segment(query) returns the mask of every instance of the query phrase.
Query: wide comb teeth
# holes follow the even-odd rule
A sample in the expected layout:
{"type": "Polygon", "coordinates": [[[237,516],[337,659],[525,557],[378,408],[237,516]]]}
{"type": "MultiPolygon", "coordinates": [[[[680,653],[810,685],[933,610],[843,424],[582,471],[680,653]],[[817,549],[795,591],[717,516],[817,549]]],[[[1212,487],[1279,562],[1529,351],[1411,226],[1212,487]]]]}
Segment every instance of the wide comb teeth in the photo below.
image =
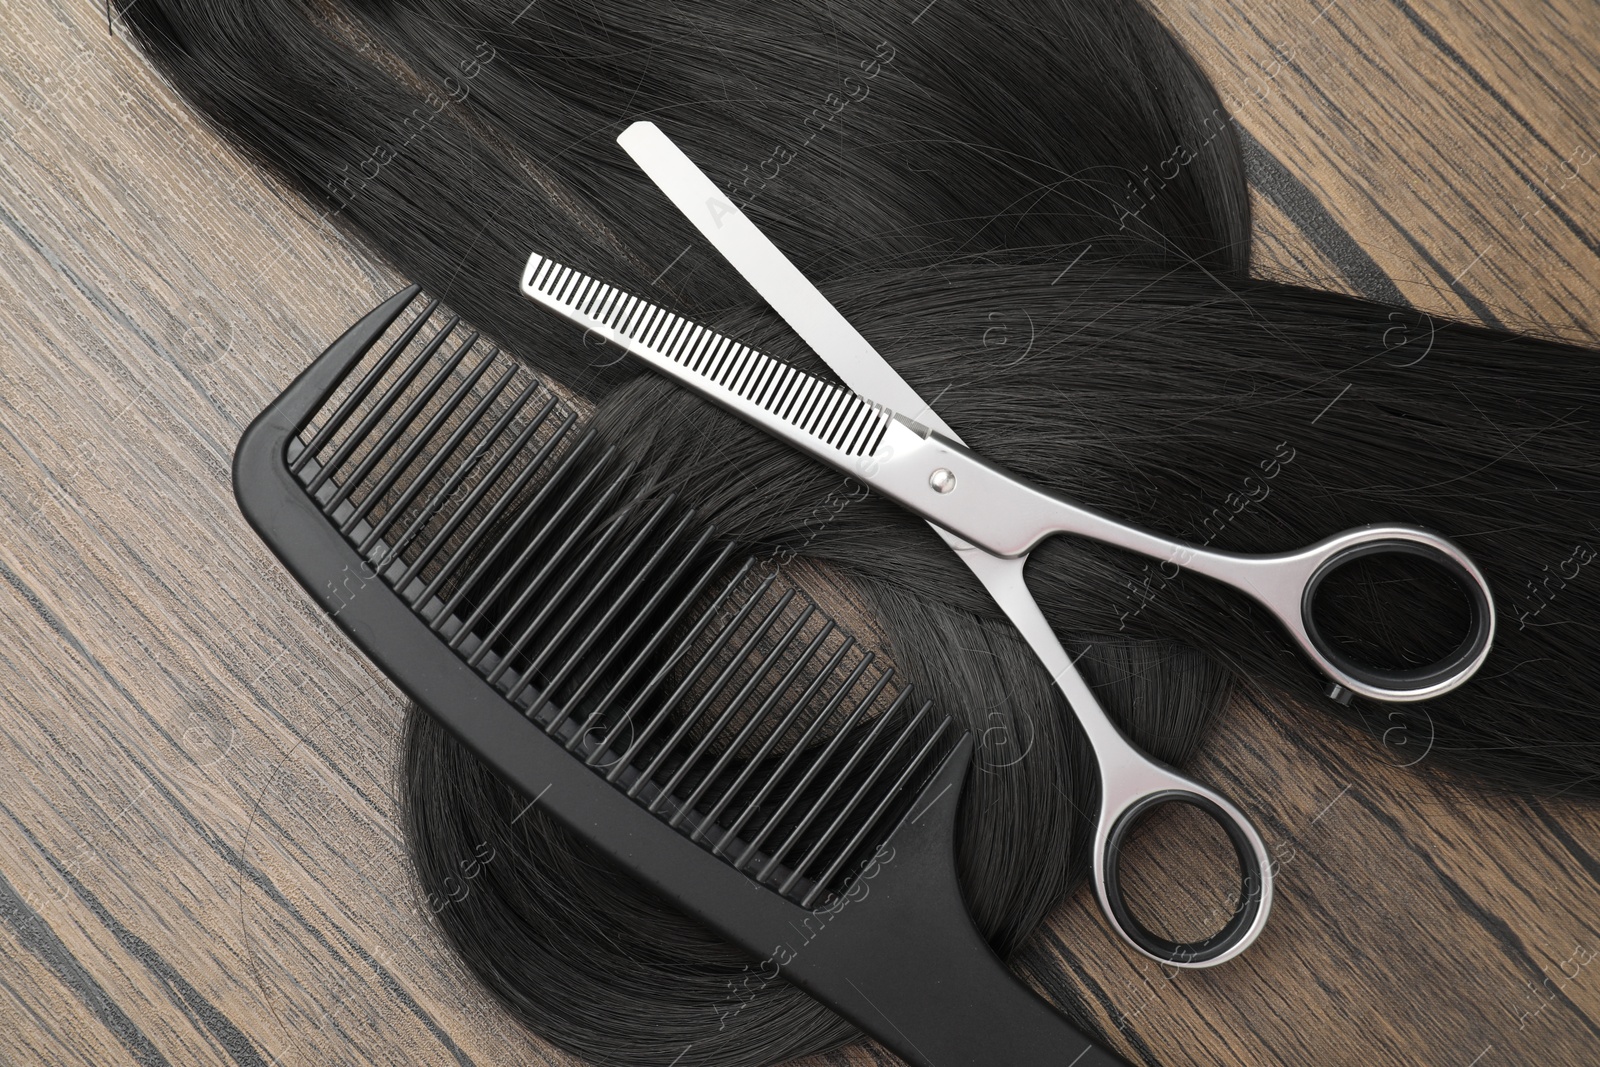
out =
{"type": "Polygon", "coordinates": [[[676,830],[805,908],[844,890],[860,857],[887,836],[899,804],[932,769],[950,720],[939,721],[802,595],[749,560],[733,567],[734,547],[578,426],[578,416],[519,363],[448,320],[435,325],[436,301],[389,330],[332,389],[285,457],[300,485],[370,567],[332,588],[334,606],[358,596],[367,581],[382,580],[472,669],[567,750],[676,830]]]}

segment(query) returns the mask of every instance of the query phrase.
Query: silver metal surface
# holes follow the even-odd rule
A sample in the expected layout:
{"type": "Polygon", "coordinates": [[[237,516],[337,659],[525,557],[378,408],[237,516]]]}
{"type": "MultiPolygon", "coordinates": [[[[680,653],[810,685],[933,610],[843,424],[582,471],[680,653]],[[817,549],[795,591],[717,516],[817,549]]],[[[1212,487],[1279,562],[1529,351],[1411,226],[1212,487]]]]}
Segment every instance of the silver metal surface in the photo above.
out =
{"type": "Polygon", "coordinates": [[[884,407],[771,358],[750,347],[535,253],[524,268],[522,293],[598,337],[621,348],[659,371],[799,448],[852,474],[872,469],[884,435],[893,424],[892,413],[884,407]]]}
{"type": "Polygon", "coordinates": [[[1268,920],[1273,894],[1273,867],[1259,833],[1241,811],[1221,795],[1140,753],[1108,718],[1044,617],[1024,581],[1026,554],[1046,536],[1064,532],[1089,537],[1219,580],[1250,595],[1274,615],[1313,662],[1342,689],[1385,700],[1422,700],[1458,686],[1481,665],[1490,645],[1453,675],[1408,691],[1366,684],[1329,662],[1308,634],[1308,584],[1326,562],[1356,546],[1400,541],[1425,547],[1456,563],[1488,595],[1487,585],[1471,560],[1449,540],[1412,526],[1373,526],[1346,531],[1302,550],[1270,556],[1215,552],[1127,525],[1042,489],[977,456],[791,262],[654,124],[640,121],[619,136],[620,144],[675,205],[857,396],[785,365],[660,308],[534,255],[522,279],[526,294],[790,444],[850,474],[927,519],[988,590],[1050,674],[1082,725],[1096,756],[1102,786],[1093,857],[1095,893],[1111,925],[1136,951],[1179,967],[1209,967],[1236,956],[1254,941],[1268,920]],[[1205,798],[1231,820],[1245,839],[1260,878],[1240,907],[1256,909],[1217,954],[1200,960],[1151,952],[1119,920],[1108,889],[1108,840],[1123,815],[1148,798],[1174,794],[1205,798]]]}
{"type": "MultiPolygon", "coordinates": [[[[1261,835],[1227,798],[1143,755],[1112,723],[1041,613],[1021,574],[1027,557],[998,558],[936,525],[932,526],[991,594],[1054,680],[1082,725],[1101,770],[1101,807],[1094,840],[1094,895],[1118,936],[1145,955],[1175,966],[1214,966],[1243,952],[1261,933],[1272,903],[1272,870],[1261,835]],[[1119,817],[1144,797],[1173,790],[1208,797],[1243,829],[1261,871],[1259,911],[1226,951],[1207,961],[1176,960],[1147,952],[1115,918],[1106,889],[1106,842],[1119,817]]],[[[558,314],[777,437],[876,488],[881,465],[897,453],[891,434],[904,449],[925,443],[929,428],[893,417],[889,411],[697,325],[535,253],[523,272],[522,293],[558,314]]],[[[931,486],[927,472],[919,489],[932,499],[945,497],[931,486]]]]}
{"type": "MultiPolygon", "coordinates": [[[[621,146],[704,236],[851,390],[908,415],[919,431],[926,427],[959,444],[960,438],[782,252],[651,122],[632,124],[618,139],[621,146]]],[[[1050,674],[1088,735],[1100,770],[1102,803],[1096,831],[1093,867],[1096,896],[1107,919],[1125,942],[1156,960],[1118,920],[1106,894],[1106,840],[1119,814],[1147,794],[1172,789],[1208,796],[1239,825],[1248,838],[1261,873],[1259,911],[1226,951],[1206,961],[1165,960],[1181,967],[1213,966],[1239,954],[1257,938],[1268,917],[1272,896],[1272,867],[1259,832],[1237,808],[1205,787],[1142,755],[1110,720],[1044,618],[1024,581],[1025,557],[1003,559],[984,552],[935,523],[934,528],[987,589],[1050,674]]],[[[893,459],[895,446],[879,440],[870,458],[879,463],[893,459]]],[[[745,417],[770,422],[787,422],[743,401],[745,417]]],[[[858,460],[852,473],[873,485],[876,464],[864,465],[858,460]]],[[[905,421],[891,420],[885,436],[898,430],[910,428],[905,421]]],[[[911,434],[925,442],[927,432],[911,434]]],[[[839,467],[832,455],[821,457],[839,467]]]]}
{"type": "MultiPolygon", "coordinates": [[[[1101,810],[1097,824],[1093,866],[1096,897],[1113,929],[1136,951],[1175,966],[1196,968],[1216,965],[1239,954],[1258,937],[1270,910],[1273,880],[1266,847],[1254,825],[1227,799],[1139,752],[1109,719],[1044,618],[1024,581],[1025,557],[1003,558],[987,553],[935,524],[934,528],[987,589],[1047,669],[1089,737],[1101,774],[1101,810]],[[1121,814],[1148,795],[1171,790],[1210,798],[1243,829],[1260,870],[1259,911],[1225,952],[1198,963],[1149,953],[1118,920],[1108,898],[1105,878],[1107,837],[1121,814]]],[[[794,369],[568,267],[534,253],[522,274],[523,294],[779,438],[876,488],[881,464],[893,458],[898,448],[915,449],[927,441],[928,427],[892,416],[889,410],[794,369]],[[863,440],[873,445],[863,453],[863,440]]],[[[919,490],[927,496],[955,495],[931,492],[925,472],[919,490]]],[[[902,380],[903,391],[916,395],[902,380]]]]}
{"type": "Polygon", "coordinates": [[[984,551],[1006,558],[1023,558],[1045,538],[1063,533],[1086,537],[1154,559],[1166,566],[1202,574],[1245,593],[1268,610],[1318,668],[1347,691],[1387,702],[1418,702],[1449,692],[1469,680],[1491,651],[1495,624],[1492,594],[1486,580],[1470,557],[1455,543],[1429,530],[1406,524],[1377,524],[1346,530],[1299,550],[1273,554],[1245,554],[1206,549],[1130,525],[1052,493],[984,459],[957,441],[896,416],[874,458],[874,488],[984,551]],[[1304,595],[1314,575],[1330,561],[1356,547],[1397,542],[1420,546],[1461,568],[1485,598],[1488,634],[1477,654],[1437,681],[1401,687],[1375,684],[1356,677],[1330,660],[1309,633],[1311,605],[1304,595]],[[952,472],[954,491],[930,491],[931,471],[952,472]]]}
{"type": "Polygon", "coordinates": [[[953,439],[960,439],[853,326],[721,190],[651,121],[634,122],[618,138],[618,144],[713,246],[852,391],[928,425],[953,439]]]}
{"type": "Polygon", "coordinates": [[[639,299],[535,253],[523,275],[524,293],[784,440],[855,477],[931,522],[970,565],[972,546],[999,557],[1021,559],[1048,536],[1065,533],[1091,538],[1227,584],[1253,598],[1270,612],[1309,659],[1344,690],[1393,703],[1425,700],[1452,690],[1470,678],[1490,653],[1494,626],[1491,594],[1475,563],[1454,542],[1422,528],[1397,524],[1371,525],[1341,532],[1300,550],[1274,554],[1244,554],[1210,550],[1129,525],[1043,489],[984,459],[952,438],[639,299]],[[1307,584],[1327,562],[1356,546],[1395,542],[1419,545],[1458,565],[1488,598],[1489,639],[1471,660],[1436,681],[1408,687],[1383,686],[1355,677],[1330,659],[1311,636],[1307,584]]]}

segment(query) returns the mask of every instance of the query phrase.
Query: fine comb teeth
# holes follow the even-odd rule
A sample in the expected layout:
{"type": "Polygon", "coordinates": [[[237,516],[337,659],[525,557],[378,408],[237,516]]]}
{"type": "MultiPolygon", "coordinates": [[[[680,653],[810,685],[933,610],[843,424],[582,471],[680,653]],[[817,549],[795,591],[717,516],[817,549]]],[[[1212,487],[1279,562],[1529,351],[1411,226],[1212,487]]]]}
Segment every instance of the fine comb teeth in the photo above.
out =
{"type": "MultiPolygon", "coordinates": [[[[407,317],[398,313],[417,296],[414,289],[393,302],[394,324],[326,387],[308,423],[287,443],[286,470],[366,565],[346,570],[323,591],[334,614],[380,580],[481,678],[585,765],[685,836],[804,908],[827,902],[846,888],[859,860],[888,835],[905,803],[948,749],[948,720],[936,717],[803,595],[737,552],[672,496],[655,490],[580,424],[578,415],[516,360],[487,345],[430,301],[407,317]]],[[[871,419],[849,407],[849,393],[795,399],[818,420],[835,419],[847,443],[872,438],[871,419]]],[[[783,388],[747,349],[725,361],[729,379],[768,393],[783,388]]],[[[678,351],[732,351],[709,337],[682,338],[678,351]]]]}

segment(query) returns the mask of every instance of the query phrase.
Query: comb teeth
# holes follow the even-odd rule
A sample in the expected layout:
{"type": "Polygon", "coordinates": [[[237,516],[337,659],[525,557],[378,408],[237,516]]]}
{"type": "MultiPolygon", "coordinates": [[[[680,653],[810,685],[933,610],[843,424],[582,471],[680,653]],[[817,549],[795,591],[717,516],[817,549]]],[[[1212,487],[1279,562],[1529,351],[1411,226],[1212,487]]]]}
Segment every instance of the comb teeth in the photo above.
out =
{"type": "Polygon", "coordinates": [[[617,290],[590,276],[535,254],[525,270],[523,292],[581,325],[623,345],[651,363],[671,365],[704,382],[727,391],[850,457],[874,454],[891,419],[887,409],[674,314],[661,307],[617,290]]]}
{"type": "MultiPolygon", "coordinates": [[[[381,579],[465,662],[567,750],[671,827],[753,878],[807,908],[847,888],[857,860],[887,835],[895,813],[937,762],[950,720],[940,722],[806,598],[748,560],[734,567],[734,550],[672,496],[653,492],[521,364],[468,334],[455,343],[456,319],[432,326],[433,303],[390,332],[398,337],[381,355],[364,357],[329,394],[308,429],[291,442],[287,462],[305,490],[372,569],[329,586],[335,602],[356,597],[367,581],[381,579]]],[[[645,320],[649,311],[573,271],[557,284],[583,306],[645,320]]],[[[770,374],[747,354],[728,359],[730,378],[771,393],[770,374]]],[[[661,321],[642,328],[685,350],[682,323],[661,321]]]]}

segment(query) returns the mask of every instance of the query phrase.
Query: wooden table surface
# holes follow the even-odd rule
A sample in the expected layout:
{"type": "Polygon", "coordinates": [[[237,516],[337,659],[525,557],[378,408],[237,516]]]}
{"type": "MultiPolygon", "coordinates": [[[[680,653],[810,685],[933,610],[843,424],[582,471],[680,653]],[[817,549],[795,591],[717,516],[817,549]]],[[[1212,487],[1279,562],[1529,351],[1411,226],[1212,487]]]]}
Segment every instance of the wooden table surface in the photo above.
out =
{"type": "MultiPolygon", "coordinates": [[[[402,282],[273,185],[201,127],[89,0],[43,0],[0,7],[0,745],[0,1060],[7,1064],[570,1064],[504,1016],[439,942],[413,891],[395,816],[401,702],[275,563],[239,517],[228,480],[231,451],[245,423],[341,328],[402,282]]],[[[1246,956],[1217,970],[1166,975],[1114,941],[1084,890],[1062,903],[1018,963],[1049,995],[1084,1005],[1135,1062],[1170,1064],[1581,1065],[1600,1063],[1600,809],[1568,800],[1518,801],[1440,784],[1405,766],[1429,758],[1423,729],[1399,730],[1383,744],[1316,713],[1239,705],[1224,715],[1193,770],[1243,802],[1280,858],[1279,896],[1268,932],[1246,956]]],[[[1161,0],[1157,7],[1210,70],[1250,147],[1261,271],[1600,345],[1600,7],[1591,0],[1461,4],[1442,0],[1161,0]]],[[[889,1062],[857,1048],[827,1063],[889,1062]]]]}

